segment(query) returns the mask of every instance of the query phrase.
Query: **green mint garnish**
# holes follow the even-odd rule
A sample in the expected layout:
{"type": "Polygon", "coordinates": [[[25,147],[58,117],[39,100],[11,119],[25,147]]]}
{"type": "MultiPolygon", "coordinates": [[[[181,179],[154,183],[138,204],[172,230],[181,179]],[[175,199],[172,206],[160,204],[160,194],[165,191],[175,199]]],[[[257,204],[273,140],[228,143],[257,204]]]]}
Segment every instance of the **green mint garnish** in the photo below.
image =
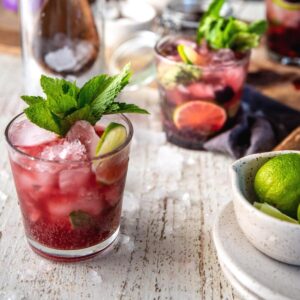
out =
{"type": "Polygon", "coordinates": [[[91,215],[83,211],[77,210],[79,211],[74,211],[70,213],[69,218],[71,224],[73,229],[79,228],[83,228],[96,227],[95,221],[94,220],[91,215]]]}
{"type": "Polygon", "coordinates": [[[136,104],[131,104],[116,102],[116,98],[122,90],[128,83],[131,76],[129,65],[126,65],[120,74],[115,76],[111,76],[104,74],[95,77],[86,82],[81,89],[77,87],[75,83],[70,82],[63,79],[55,79],[42,75],[40,81],[42,89],[47,98],[32,96],[24,96],[20,97],[29,105],[24,111],[28,119],[40,127],[53,132],[63,137],[77,120],[86,120],[93,125],[104,115],[108,114],[129,113],[149,114],[146,110],[139,108],[136,104]]]}
{"type": "Polygon", "coordinates": [[[198,27],[197,42],[199,45],[205,39],[209,46],[211,48],[216,50],[226,48],[241,52],[247,51],[259,45],[260,38],[267,28],[267,24],[265,20],[256,21],[250,24],[236,19],[232,17],[226,18],[220,16],[220,12],[225,0],[213,0],[203,17],[198,27]]]}

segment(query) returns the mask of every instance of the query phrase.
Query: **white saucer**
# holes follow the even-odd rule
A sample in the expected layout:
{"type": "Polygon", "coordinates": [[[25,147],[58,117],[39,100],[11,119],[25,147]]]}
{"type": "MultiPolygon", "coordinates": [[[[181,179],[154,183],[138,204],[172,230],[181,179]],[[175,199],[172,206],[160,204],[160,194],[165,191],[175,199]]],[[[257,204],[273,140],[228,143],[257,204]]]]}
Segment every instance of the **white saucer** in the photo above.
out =
{"type": "Polygon", "coordinates": [[[223,208],[216,221],[213,232],[214,241],[220,263],[225,275],[232,284],[244,299],[262,299],[283,300],[300,299],[300,267],[297,267],[281,263],[270,258],[260,252],[250,244],[242,232],[237,223],[232,202],[231,202],[223,208]]]}

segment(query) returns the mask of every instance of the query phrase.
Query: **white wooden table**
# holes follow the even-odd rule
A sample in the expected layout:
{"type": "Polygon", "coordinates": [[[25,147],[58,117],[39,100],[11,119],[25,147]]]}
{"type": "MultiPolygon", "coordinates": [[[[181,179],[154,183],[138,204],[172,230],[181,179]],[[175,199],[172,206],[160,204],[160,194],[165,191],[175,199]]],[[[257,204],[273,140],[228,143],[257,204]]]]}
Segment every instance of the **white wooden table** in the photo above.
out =
{"type": "Polygon", "coordinates": [[[228,172],[232,159],[224,156],[205,152],[184,150],[167,143],[161,129],[157,91],[146,88],[136,92],[127,93],[123,97],[132,100],[149,109],[151,113],[150,117],[136,116],[132,118],[135,125],[135,135],[132,146],[130,165],[125,195],[120,239],[111,252],[84,262],[71,264],[61,264],[48,261],[34,254],[27,244],[5,148],[4,129],[11,117],[21,111],[23,106],[19,97],[22,91],[21,59],[17,57],[0,55],[0,177],[0,299],[14,300],[25,299],[154,299],[239,299],[224,277],[219,266],[211,235],[211,231],[214,220],[221,207],[231,199],[231,191],[228,172]]]}

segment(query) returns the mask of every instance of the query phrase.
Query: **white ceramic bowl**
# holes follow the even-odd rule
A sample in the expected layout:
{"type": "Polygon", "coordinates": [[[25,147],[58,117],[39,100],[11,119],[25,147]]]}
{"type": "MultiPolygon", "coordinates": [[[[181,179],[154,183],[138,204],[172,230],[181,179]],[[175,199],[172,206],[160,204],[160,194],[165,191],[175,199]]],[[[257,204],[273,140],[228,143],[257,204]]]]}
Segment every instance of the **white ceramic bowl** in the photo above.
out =
{"type": "Polygon", "coordinates": [[[257,199],[253,187],[254,178],[259,168],[267,161],[271,158],[280,154],[293,153],[300,153],[300,151],[279,151],[273,152],[250,155],[236,161],[232,166],[231,173],[232,182],[234,197],[233,199],[235,212],[238,223],[248,240],[259,250],[265,254],[279,261],[300,266],[300,225],[289,223],[272,217],[256,209],[252,204],[257,199]]]}
{"type": "Polygon", "coordinates": [[[106,19],[104,27],[105,33],[104,37],[105,41],[105,45],[108,47],[116,47],[121,43],[125,41],[131,36],[139,31],[147,30],[151,30],[154,20],[156,16],[156,12],[154,8],[150,5],[146,3],[135,0],[129,0],[125,1],[120,1],[120,11],[122,15],[122,18],[116,19],[106,19]]]}

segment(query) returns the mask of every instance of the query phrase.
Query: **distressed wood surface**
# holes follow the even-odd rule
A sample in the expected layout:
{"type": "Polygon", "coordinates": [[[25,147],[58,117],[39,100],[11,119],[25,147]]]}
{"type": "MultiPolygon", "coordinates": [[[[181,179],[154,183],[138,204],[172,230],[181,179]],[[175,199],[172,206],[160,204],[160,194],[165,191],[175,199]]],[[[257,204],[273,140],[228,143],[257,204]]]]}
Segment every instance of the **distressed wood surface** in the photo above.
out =
{"type": "Polygon", "coordinates": [[[151,111],[151,116],[145,117],[137,116],[133,118],[136,132],[132,145],[131,159],[125,195],[120,239],[110,253],[81,263],[67,264],[53,263],[42,258],[33,253],[26,242],[16,195],[7,159],[3,134],[4,127],[11,116],[21,111],[22,107],[19,97],[21,90],[21,63],[19,58],[1,55],[0,60],[0,67],[2,71],[0,79],[0,124],[1,130],[0,149],[1,153],[0,160],[0,299],[167,299],[239,299],[223,276],[219,266],[211,235],[212,224],[221,207],[232,198],[228,174],[228,169],[232,160],[224,156],[205,152],[183,150],[167,143],[161,130],[157,90],[146,89],[133,93],[127,93],[123,97],[137,102],[151,111]]]}

